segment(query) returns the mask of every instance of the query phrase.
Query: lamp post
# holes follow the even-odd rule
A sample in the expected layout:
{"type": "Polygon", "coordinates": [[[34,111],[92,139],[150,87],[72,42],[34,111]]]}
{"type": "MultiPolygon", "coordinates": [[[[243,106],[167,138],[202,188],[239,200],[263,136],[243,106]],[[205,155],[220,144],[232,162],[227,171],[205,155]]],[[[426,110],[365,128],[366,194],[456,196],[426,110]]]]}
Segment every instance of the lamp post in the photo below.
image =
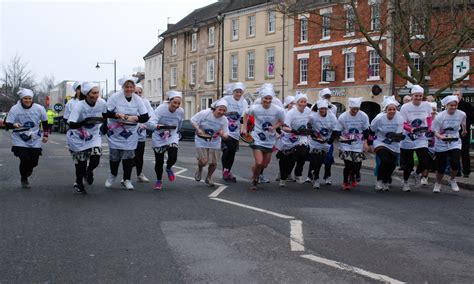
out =
{"type": "Polygon", "coordinates": [[[114,94],[116,91],[116,61],[115,59],[113,63],[111,62],[97,62],[97,65],[95,66],[98,70],[100,68],[100,64],[113,64],[114,66],[114,94]]]}

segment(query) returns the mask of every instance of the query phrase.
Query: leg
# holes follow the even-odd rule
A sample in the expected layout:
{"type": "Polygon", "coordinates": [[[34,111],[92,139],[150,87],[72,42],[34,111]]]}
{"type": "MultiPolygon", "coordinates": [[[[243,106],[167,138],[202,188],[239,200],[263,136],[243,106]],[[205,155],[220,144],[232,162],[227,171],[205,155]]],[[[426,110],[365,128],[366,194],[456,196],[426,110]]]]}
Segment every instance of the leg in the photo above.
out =
{"type": "Polygon", "coordinates": [[[131,159],[126,159],[122,160],[123,172],[124,180],[129,180],[131,179],[131,175],[134,163],[134,159],[133,158],[131,159]]]}
{"type": "Polygon", "coordinates": [[[109,160],[110,169],[111,175],[116,177],[118,175],[118,171],[120,163],[120,160],[117,161],[109,160]]]}
{"type": "Polygon", "coordinates": [[[137,176],[139,176],[142,174],[143,164],[143,159],[145,148],[145,143],[144,141],[142,142],[138,142],[137,147],[135,150],[135,156],[134,161],[136,168],[137,176]]]}
{"type": "Polygon", "coordinates": [[[257,181],[257,179],[260,173],[263,168],[261,166],[263,162],[263,152],[260,150],[253,149],[253,153],[255,162],[251,169],[252,177],[252,181],[257,181]]]}
{"type": "Polygon", "coordinates": [[[405,182],[407,182],[413,170],[414,162],[413,153],[414,151],[410,149],[401,149],[400,157],[403,162],[403,178],[405,182]]]}
{"type": "Polygon", "coordinates": [[[469,135],[466,136],[468,137],[463,137],[462,140],[462,147],[461,151],[462,163],[462,172],[465,177],[467,177],[469,176],[471,171],[470,158],[470,150],[469,135]]]}
{"type": "Polygon", "coordinates": [[[156,175],[157,181],[161,181],[162,179],[163,170],[164,160],[164,152],[162,153],[156,153],[155,151],[155,167],[154,167],[156,175]]]}
{"type": "Polygon", "coordinates": [[[457,174],[461,167],[461,161],[460,163],[461,157],[461,151],[463,151],[458,149],[454,149],[449,151],[450,158],[451,172],[451,180],[454,180],[457,174]]]}
{"type": "Polygon", "coordinates": [[[418,165],[416,170],[416,174],[419,175],[429,168],[430,157],[429,153],[428,148],[419,148],[415,150],[418,157],[418,165]]]}
{"type": "Polygon", "coordinates": [[[168,152],[167,166],[166,167],[167,169],[171,169],[172,167],[176,162],[177,161],[178,149],[177,147],[170,147],[167,152],[168,152]]]}
{"type": "Polygon", "coordinates": [[[279,161],[280,175],[280,179],[284,181],[287,180],[288,176],[290,175],[295,163],[293,155],[288,155],[282,154],[284,153],[280,151],[279,154],[279,161]]]}
{"type": "Polygon", "coordinates": [[[344,160],[343,178],[343,182],[346,184],[350,183],[349,182],[349,177],[351,173],[352,165],[352,161],[348,160],[344,160]]]}
{"type": "Polygon", "coordinates": [[[295,176],[300,177],[301,180],[304,165],[305,164],[308,153],[309,152],[307,146],[301,145],[299,146],[298,146],[295,153],[294,152],[296,166],[295,169],[295,176]]]}

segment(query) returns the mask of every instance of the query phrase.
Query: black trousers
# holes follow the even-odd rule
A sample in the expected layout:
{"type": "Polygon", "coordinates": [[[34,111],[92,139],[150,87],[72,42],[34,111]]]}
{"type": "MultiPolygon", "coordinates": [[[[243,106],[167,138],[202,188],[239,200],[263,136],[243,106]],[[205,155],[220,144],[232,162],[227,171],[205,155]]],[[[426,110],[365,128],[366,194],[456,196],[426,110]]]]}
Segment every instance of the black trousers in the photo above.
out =
{"type": "Polygon", "coordinates": [[[223,169],[227,169],[230,171],[233,165],[235,158],[236,152],[238,151],[239,147],[239,140],[234,139],[230,137],[228,138],[230,139],[223,139],[221,143],[222,155],[221,160],[223,167],[223,169]]]}
{"type": "Polygon", "coordinates": [[[135,154],[134,163],[136,167],[137,176],[139,176],[142,172],[144,160],[143,160],[145,148],[145,141],[139,141],[135,150],[135,154]]]}
{"type": "MultiPolygon", "coordinates": [[[[122,160],[123,168],[123,179],[125,180],[129,180],[131,179],[131,175],[134,164],[134,160],[133,158],[131,159],[124,159],[122,160]]],[[[112,175],[117,176],[120,163],[120,161],[115,161],[109,160],[111,173],[112,175]]]]}
{"type": "Polygon", "coordinates": [[[410,175],[413,170],[414,164],[414,153],[416,153],[418,160],[418,165],[416,171],[417,174],[421,174],[424,170],[429,169],[430,159],[431,159],[429,155],[428,148],[418,148],[416,149],[401,149],[400,157],[403,162],[403,176],[405,181],[409,180],[410,175]]]}
{"type": "Polygon", "coordinates": [[[279,158],[280,174],[282,180],[286,180],[291,173],[294,167],[295,169],[295,176],[302,176],[304,164],[308,155],[309,151],[308,147],[304,145],[298,145],[288,154],[284,154],[285,151],[279,151],[276,158],[279,158]]]}
{"type": "Polygon", "coordinates": [[[466,136],[468,137],[463,137],[462,140],[461,159],[462,157],[462,173],[465,175],[469,175],[471,171],[470,158],[470,146],[469,135],[466,136]]]}
{"type": "Polygon", "coordinates": [[[453,149],[448,151],[442,152],[436,152],[436,163],[437,173],[442,174],[444,174],[446,170],[448,157],[449,158],[451,170],[457,172],[460,168],[460,162],[461,150],[457,149],[453,149]]]}
{"type": "Polygon", "coordinates": [[[377,180],[379,180],[383,182],[384,183],[389,183],[394,170],[395,170],[397,161],[397,154],[386,148],[383,148],[383,147],[376,150],[376,155],[380,160],[380,165],[377,174],[377,180]]]}
{"type": "Polygon", "coordinates": [[[348,183],[350,178],[352,180],[350,181],[355,181],[356,179],[357,174],[360,174],[360,170],[362,165],[362,162],[355,162],[348,160],[344,160],[343,178],[344,183],[348,183]]]}
{"type": "Polygon", "coordinates": [[[94,155],[89,158],[89,165],[87,160],[85,161],[79,161],[75,164],[76,182],[78,184],[83,185],[83,181],[85,177],[89,174],[93,174],[93,170],[98,167],[98,166],[100,162],[100,157],[102,157],[98,155],[94,155]]]}
{"type": "Polygon", "coordinates": [[[22,181],[26,179],[33,174],[33,169],[37,166],[39,161],[39,157],[42,153],[42,148],[35,148],[21,147],[13,146],[11,151],[15,154],[14,155],[20,159],[19,169],[22,181]]]}
{"type": "MultiPolygon", "coordinates": [[[[310,159],[309,172],[308,177],[313,180],[318,180],[320,175],[320,170],[321,168],[324,163],[325,158],[327,154],[326,152],[318,152],[320,153],[316,153],[310,154],[310,159]]],[[[323,178],[327,178],[326,174],[326,170],[325,172],[325,177],[323,178]]]]}
{"type": "MultiPolygon", "coordinates": [[[[155,151],[155,171],[157,179],[158,180],[162,180],[163,169],[164,163],[164,158],[165,152],[161,153],[156,153],[155,151]]],[[[177,160],[178,148],[176,147],[169,147],[166,152],[168,153],[168,156],[166,169],[171,169],[171,167],[175,164],[177,160]]]]}

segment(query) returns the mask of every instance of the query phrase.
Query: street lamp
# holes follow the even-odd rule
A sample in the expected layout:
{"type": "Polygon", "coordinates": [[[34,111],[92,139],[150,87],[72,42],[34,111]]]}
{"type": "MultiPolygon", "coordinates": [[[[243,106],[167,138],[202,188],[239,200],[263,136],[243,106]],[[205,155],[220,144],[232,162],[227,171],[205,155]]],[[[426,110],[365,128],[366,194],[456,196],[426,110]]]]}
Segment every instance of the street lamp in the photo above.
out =
{"type": "Polygon", "coordinates": [[[197,24],[197,20],[195,16],[194,21],[194,23],[192,27],[193,32],[196,33],[197,33],[199,29],[199,25],[197,24]]]}
{"type": "Polygon", "coordinates": [[[97,65],[95,66],[98,70],[100,68],[100,64],[113,64],[114,66],[114,94],[116,91],[116,61],[115,59],[113,63],[109,62],[97,62],[97,65]]]}

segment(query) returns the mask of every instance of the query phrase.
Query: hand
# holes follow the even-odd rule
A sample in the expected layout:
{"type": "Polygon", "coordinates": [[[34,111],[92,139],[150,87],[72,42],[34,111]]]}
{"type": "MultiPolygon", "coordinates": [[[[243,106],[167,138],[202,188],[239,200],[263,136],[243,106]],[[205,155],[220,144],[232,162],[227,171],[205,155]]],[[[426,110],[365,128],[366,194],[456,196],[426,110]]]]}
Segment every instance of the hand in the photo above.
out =
{"type": "Polygon", "coordinates": [[[240,134],[245,135],[247,134],[247,130],[246,127],[241,127],[240,132],[240,134]]]}
{"type": "Polygon", "coordinates": [[[462,137],[465,137],[467,135],[467,131],[464,129],[461,134],[462,137]]]}
{"type": "Polygon", "coordinates": [[[139,124],[140,129],[146,129],[147,128],[145,124],[141,124],[140,126],[139,124]]]}
{"type": "Polygon", "coordinates": [[[138,116],[126,116],[126,118],[124,118],[128,121],[133,122],[138,122],[139,119],[138,116]]]}
{"type": "Polygon", "coordinates": [[[369,152],[370,151],[370,147],[367,143],[366,141],[363,146],[364,153],[365,152],[369,152]]]}
{"type": "Polygon", "coordinates": [[[201,129],[197,129],[197,134],[199,135],[203,135],[204,133],[205,132],[201,129]]]}
{"type": "Polygon", "coordinates": [[[43,136],[42,141],[42,143],[47,143],[48,141],[48,136],[43,136]]]}
{"type": "Polygon", "coordinates": [[[21,126],[21,124],[19,123],[14,123],[13,126],[13,128],[20,128],[21,126]]]}

